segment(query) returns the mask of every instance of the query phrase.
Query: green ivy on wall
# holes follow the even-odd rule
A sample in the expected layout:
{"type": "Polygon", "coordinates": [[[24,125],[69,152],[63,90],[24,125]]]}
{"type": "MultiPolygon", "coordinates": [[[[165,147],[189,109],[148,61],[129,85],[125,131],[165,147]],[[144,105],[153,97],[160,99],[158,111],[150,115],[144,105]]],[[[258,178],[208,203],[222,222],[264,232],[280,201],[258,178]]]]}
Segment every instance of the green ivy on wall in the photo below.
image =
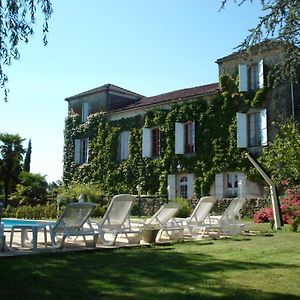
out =
{"type": "Polygon", "coordinates": [[[267,88],[259,90],[255,93],[238,93],[237,78],[232,78],[222,75],[220,79],[220,91],[207,99],[200,97],[182,104],[174,104],[169,110],[161,109],[149,111],[146,115],[133,117],[116,121],[110,121],[101,113],[91,114],[86,122],[82,124],[79,115],[72,115],[67,117],[65,123],[64,170],[64,183],[68,185],[75,182],[84,183],[95,183],[99,185],[104,193],[112,194],[119,193],[136,193],[137,184],[141,185],[143,193],[156,194],[167,194],[167,174],[177,174],[176,166],[179,162],[187,173],[193,173],[195,180],[194,186],[196,195],[199,196],[208,194],[216,174],[225,171],[237,171],[248,172],[250,165],[243,153],[236,145],[236,112],[242,110],[260,106],[267,92],[267,88]],[[196,127],[196,153],[189,155],[181,155],[175,154],[175,122],[182,122],[195,121],[196,127]],[[142,128],[160,127],[160,156],[156,158],[142,158],[142,128]],[[74,160],[74,139],[89,137],[89,162],[81,165],[75,165],[74,160]],[[130,130],[129,149],[129,158],[124,161],[118,161],[118,144],[120,131],[130,130]]]}

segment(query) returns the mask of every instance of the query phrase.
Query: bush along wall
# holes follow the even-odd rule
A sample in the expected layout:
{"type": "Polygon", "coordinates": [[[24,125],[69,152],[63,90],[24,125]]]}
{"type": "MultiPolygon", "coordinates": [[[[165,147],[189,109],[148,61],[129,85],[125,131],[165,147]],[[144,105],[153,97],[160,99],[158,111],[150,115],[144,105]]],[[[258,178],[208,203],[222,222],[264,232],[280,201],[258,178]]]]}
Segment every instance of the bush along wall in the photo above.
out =
{"type": "Polygon", "coordinates": [[[247,174],[251,167],[241,150],[237,149],[236,138],[236,111],[245,111],[249,108],[261,105],[267,89],[260,90],[255,93],[239,93],[236,83],[237,79],[221,75],[220,82],[220,91],[209,99],[198,98],[183,104],[174,104],[170,110],[153,110],[142,116],[138,116],[117,121],[109,121],[102,112],[91,115],[85,123],[81,123],[79,115],[68,116],[65,121],[64,172],[64,181],[66,185],[77,182],[84,183],[97,183],[101,188],[102,192],[107,194],[124,193],[136,193],[136,187],[139,183],[142,188],[142,193],[155,194],[167,194],[167,174],[176,174],[176,167],[179,162],[188,173],[193,173],[195,177],[195,192],[198,197],[208,194],[216,174],[225,171],[241,171],[247,174]],[[188,156],[175,154],[175,122],[187,122],[195,120],[196,128],[196,153],[188,156]],[[158,126],[160,130],[160,156],[154,159],[142,158],[142,127],[150,127],[158,126]],[[79,165],[74,164],[74,139],[89,138],[89,162],[79,165]],[[129,147],[129,158],[124,161],[118,161],[118,143],[120,131],[130,130],[129,147]]]}

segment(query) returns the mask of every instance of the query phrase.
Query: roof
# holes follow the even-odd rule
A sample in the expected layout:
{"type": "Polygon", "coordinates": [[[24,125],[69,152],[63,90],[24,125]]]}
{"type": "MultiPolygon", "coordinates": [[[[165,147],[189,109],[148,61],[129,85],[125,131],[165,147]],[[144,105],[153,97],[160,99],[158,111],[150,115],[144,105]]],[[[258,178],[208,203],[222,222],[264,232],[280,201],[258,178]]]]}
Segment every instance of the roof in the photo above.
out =
{"type": "Polygon", "coordinates": [[[219,91],[219,87],[218,83],[213,83],[211,84],[203,85],[190,88],[182,89],[166,93],[155,96],[141,98],[140,100],[124,108],[120,109],[111,112],[109,113],[121,112],[121,111],[134,109],[151,106],[165,104],[182,100],[189,99],[193,97],[207,95],[215,93],[219,91]]]}
{"type": "Polygon", "coordinates": [[[73,96],[68,97],[64,100],[69,101],[78,98],[80,98],[84,96],[88,96],[93,94],[105,92],[114,92],[119,93],[124,95],[133,96],[139,98],[144,97],[144,96],[133,92],[115,85],[111,84],[105,84],[105,85],[89,90],[73,96]]]}
{"type": "Polygon", "coordinates": [[[253,55],[258,53],[281,48],[283,44],[281,41],[275,40],[267,40],[265,41],[255,45],[251,46],[250,49],[245,49],[238,51],[226,56],[221,58],[216,61],[216,63],[220,63],[234,59],[240,56],[245,56],[249,54],[253,55]]]}

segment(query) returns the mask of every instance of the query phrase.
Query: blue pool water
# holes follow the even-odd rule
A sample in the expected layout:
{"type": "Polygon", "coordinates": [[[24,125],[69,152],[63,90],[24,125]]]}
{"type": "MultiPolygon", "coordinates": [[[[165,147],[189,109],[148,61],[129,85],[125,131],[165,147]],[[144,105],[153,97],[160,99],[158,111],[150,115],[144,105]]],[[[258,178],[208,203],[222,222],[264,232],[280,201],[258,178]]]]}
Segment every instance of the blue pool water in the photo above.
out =
{"type": "Polygon", "coordinates": [[[10,219],[2,218],[1,221],[2,222],[4,223],[4,228],[10,229],[13,225],[28,225],[44,223],[49,223],[46,221],[33,220],[21,219],[10,219]]]}

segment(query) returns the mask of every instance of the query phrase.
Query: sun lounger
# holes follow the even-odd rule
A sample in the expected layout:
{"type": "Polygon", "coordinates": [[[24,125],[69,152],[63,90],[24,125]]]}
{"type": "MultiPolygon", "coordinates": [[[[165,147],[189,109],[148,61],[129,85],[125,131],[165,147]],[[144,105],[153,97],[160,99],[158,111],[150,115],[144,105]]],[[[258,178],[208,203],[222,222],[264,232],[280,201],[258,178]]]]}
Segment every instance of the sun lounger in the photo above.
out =
{"type": "Polygon", "coordinates": [[[66,237],[74,237],[83,236],[87,246],[86,237],[90,235],[93,239],[91,245],[93,247],[95,247],[97,241],[98,235],[94,230],[90,224],[89,219],[96,205],[94,203],[87,202],[83,203],[71,203],[67,205],[65,209],[61,215],[57,220],[54,225],[50,225],[50,231],[51,241],[53,246],[57,247],[57,242],[54,238],[61,237],[60,248],[63,248],[66,237]],[[83,226],[87,224],[89,226],[83,226]]]}
{"type": "Polygon", "coordinates": [[[137,199],[134,195],[124,194],[120,194],[114,196],[111,201],[101,222],[93,222],[92,224],[95,229],[99,234],[99,238],[102,243],[108,245],[114,245],[118,236],[121,235],[125,236],[130,243],[139,243],[141,239],[142,232],[140,228],[132,228],[130,221],[130,214],[132,207],[137,199]]]}
{"type": "Polygon", "coordinates": [[[231,235],[229,236],[241,234],[246,224],[237,219],[238,214],[239,215],[240,211],[246,200],[245,198],[234,198],[226,209],[222,215],[215,216],[211,216],[205,219],[206,227],[208,231],[216,231],[220,234],[222,233],[226,235],[231,235]]]}

